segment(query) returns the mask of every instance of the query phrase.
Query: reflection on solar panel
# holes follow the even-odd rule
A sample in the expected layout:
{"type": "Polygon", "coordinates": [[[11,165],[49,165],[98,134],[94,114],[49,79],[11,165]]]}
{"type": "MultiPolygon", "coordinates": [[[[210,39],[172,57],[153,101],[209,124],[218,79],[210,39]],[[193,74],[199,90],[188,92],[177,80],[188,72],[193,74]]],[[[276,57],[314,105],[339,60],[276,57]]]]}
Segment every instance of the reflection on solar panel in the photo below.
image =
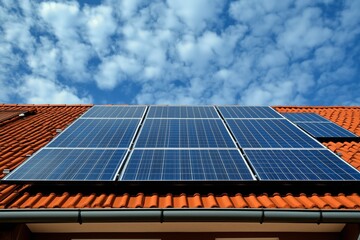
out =
{"type": "Polygon", "coordinates": [[[317,123],[307,122],[298,122],[296,124],[310,134],[315,137],[357,137],[356,135],[341,127],[335,124],[330,122],[328,123],[321,123],[315,122],[317,123]]]}
{"type": "Polygon", "coordinates": [[[140,119],[80,119],[68,128],[51,143],[47,146],[50,147],[84,148],[128,148],[138,126],[140,119]]]}
{"type": "Polygon", "coordinates": [[[114,180],[117,171],[127,151],[125,150],[111,150],[89,149],[44,149],[23,164],[5,178],[7,180],[84,180],[93,181],[103,180],[105,181],[114,180]]]}
{"type": "Polygon", "coordinates": [[[215,109],[213,106],[151,106],[148,113],[147,118],[219,118],[215,109]]]}
{"type": "Polygon", "coordinates": [[[178,181],[189,180],[254,180],[254,178],[250,172],[248,167],[238,150],[134,150],[122,177],[121,180],[180,180],[178,181]]]}
{"type": "Polygon", "coordinates": [[[356,135],[334,123],[330,121],[315,113],[283,113],[284,116],[295,123],[297,125],[304,130],[314,137],[318,138],[325,137],[329,137],[327,138],[334,137],[338,138],[345,137],[357,137],[356,135]]]}
{"type": "Polygon", "coordinates": [[[138,148],[235,148],[235,145],[221,120],[219,119],[146,119],[146,120],[139,136],[135,147],[138,148]]]}
{"type": "Polygon", "coordinates": [[[140,118],[142,117],[146,107],[144,106],[93,106],[92,108],[87,111],[83,116],[82,114],[82,118],[140,118]]]}
{"type": "Polygon", "coordinates": [[[324,150],[245,150],[245,153],[250,161],[261,180],[360,180],[360,173],[325,148],[324,150]]]}
{"type": "Polygon", "coordinates": [[[288,119],[293,122],[328,122],[330,121],[321,116],[315,113],[282,113],[282,115],[286,117],[288,119]]]}
{"type": "Polygon", "coordinates": [[[236,106],[218,106],[218,108],[224,118],[283,118],[279,113],[275,112],[272,108],[268,107],[256,107],[236,106]]]}
{"type": "Polygon", "coordinates": [[[322,145],[304,133],[285,119],[228,119],[227,122],[241,148],[322,148],[322,145]]]}

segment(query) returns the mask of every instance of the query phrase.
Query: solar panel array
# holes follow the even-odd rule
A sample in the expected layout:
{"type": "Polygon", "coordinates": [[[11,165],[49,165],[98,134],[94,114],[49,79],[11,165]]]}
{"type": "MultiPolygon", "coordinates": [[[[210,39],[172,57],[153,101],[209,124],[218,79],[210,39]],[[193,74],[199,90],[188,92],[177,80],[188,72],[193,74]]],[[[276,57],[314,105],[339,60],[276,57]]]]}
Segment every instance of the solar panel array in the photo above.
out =
{"type": "Polygon", "coordinates": [[[218,106],[218,108],[221,112],[223,117],[227,119],[231,118],[235,118],[239,119],[240,118],[258,119],[277,118],[283,118],[282,116],[271,108],[270,107],[254,106],[218,106]]]}
{"type": "MultiPolygon", "coordinates": [[[[337,181],[360,180],[360,173],[273,109],[269,107],[206,106],[94,106],[46,146],[4,178],[5,180],[26,181],[154,181],[253,181],[257,179],[265,181],[337,181]]],[[[312,114],[287,116],[298,124],[308,123],[325,123],[321,116],[312,114]]]]}
{"type": "Polygon", "coordinates": [[[185,180],[189,181],[200,180],[253,180],[253,177],[243,159],[241,158],[238,150],[234,149],[229,150],[219,149],[197,150],[191,149],[135,149],[132,154],[125,169],[124,174],[121,179],[124,180],[156,180],[181,181],[185,180]]]}
{"type": "Polygon", "coordinates": [[[199,118],[203,119],[208,118],[213,118],[218,119],[219,117],[214,107],[212,106],[150,106],[147,118],[199,118]]]}
{"type": "Polygon", "coordinates": [[[286,118],[293,122],[298,126],[311,135],[316,138],[341,138],[348,137],[352,138],[357,136],[351,132],[315,113],[282,113],[286,118]]]}
{"type": "Polygon", "coordinates": [[[261,180],[306,180],[304,181],[313,180],[360,180],[360,175],[358,171],[338,158],[338,157],[331,152],[325,149],[319,150],[280,150],[276,149],[266,150],[252,150],[245,150],[246,155],[250,159],[253,166],[261,180]]]}
{"type": "Polygon", "coordinates": [[[221,119],[146,119],[142,130],[136,144],[136,148],[236,148],[235,144],[228,133],[221,119]]]}
{"type": "MultiPolygon", "coordinates": [[[[300,129],[279,114],[274,114],[272,109],[268,107],[253,107],[251,114],[247,108],[237,107],[228,107],[224,106],[219,108],[236,140],[245,153],[248,160],[255,172],[258,179],[266,181],[273,181],[284,180],[289,181],[298,180],[305,181],[320,180],[324,181],[333,180],[360,180],[360,174],[357,170],[346,163],[300,129]]],[[[306,116],[299,116],[292,116],[298,119],[319,119],[319,117],[310,115],[306,116]]]]}
{"type": "Polygon", "coordinates": [[[117,174],[129,150],[134,137],[146,108],[145,106],[94,106],[58,136],[44,148],[21,165],[4,179],[9,180],[29,180],[38,181],[43,180],[80,181],[110,181],[115,180],[117,174]]]}
{"type": "Polygon", "coordinates": [[[101,149],[52,149],[44,148],[29,161],[26,161],[18,170],[13,172],[7,179],[32,180],[85,180],[89,181],[110,180],[114,179],[114,177],[127,151],[122,149],[113,150],[101,149]]]}
{"type": "Polygon", "coordinates": [[[239,145],[243,148],[319,148],[322,146],[318,142],[308,136],[298,128],[285,119],[228,119],[227,122],[239,145]]]}
{"type": "Polygon", "coordinates": [[[139,125],[140,119],[79,119],[54,141],[49,144],[48,147],[79,148],[128,148],[134,135],[138,125],[139,125]]]}
{"type": "Polygon", "coordinates": [[[158,181],[165,180],[188,181],[201,180],[205,181],[212,180],[254,180],[255,178],[251,173],[247,164],[236,146],[224,124],[214,107],[210,106],[173,106],[169,107],[161,106],[151,106],[146,119],[140,132],[133,151],[129,158],[120,180],[127,181],[131,180],[140,181],[147,180],[158,181]]]}

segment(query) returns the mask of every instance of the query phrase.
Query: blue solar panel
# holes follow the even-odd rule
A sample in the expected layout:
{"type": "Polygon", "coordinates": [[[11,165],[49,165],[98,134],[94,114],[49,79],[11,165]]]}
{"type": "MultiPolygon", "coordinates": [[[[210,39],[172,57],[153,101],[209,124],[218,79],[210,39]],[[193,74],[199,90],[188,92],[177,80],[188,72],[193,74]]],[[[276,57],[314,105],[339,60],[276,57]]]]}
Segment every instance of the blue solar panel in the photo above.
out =
{"type": "Polygon", "coordinates": [[[229,119],[226,120],[240,147],[245,148],[322,148],[323,146],[315,140],[308,136],[295,126],[285,119],[229,119]]]}
{"type": "Polygon", "coordinates": [[[333,123],[329,122],[325,123],[313,122],[298,122],[299,123],[295,123],[311,135],[315,137],[357,137],[356,135],[341,127],[333,123]]]}
{"type": "Polygon", "coordinates": [[[135,147],[138,148],[235,148],[235,145],[225,127],[223,123],[220,119],[146,119],[139,136],[135,147]]]}
{"type": "Polygon", "coordinates": [[[84,148],[128,148],[134,135],[140,120],[141,119],[80,119],[68,128],[52,142],[47,146],[50,147],[84,148]]]}
{"type": "Polygon", "coordinates": [[[79,180],[98,181],[102,180],[106,181],[113,180],[127,151],[125,150],[111,150],[89,149],[42,149],[40,152],[32,157],[5,178],[7,180],[55,180],[74,181],[79,180]]]}
{"type": "Polygon", "coordinates": [[[293,122],[328,122],[330,121],[321,116],[315,113],[282,113],[282,115],[286,117],[288,119],[293,122]]]}
{"type": "Polygon", "coordinates": [[[254,180],[254,178],[250,172],[248,167],[238,150],[134,150],[122,175],[121,180],[173,180],[180,181],[213,180],[254,180]]]}
{"type": "Polygon", "coordinates": [[[283,113],[284,116],[314,137],[318,138],[323,137],[339,137],[337,138],[346,137],[357,137],[356,135],[345,129],[315,113],[283,113]]]}
{"type": "Polygon", "coordinates": [[[283,118],[282,116],[271,108],[269,107],[263,107],[257,106],[259,107],[253,106],[218,106],[218,108],[224,118],[257,118],[255,119],[262,118],[283,118]]]}
{"type": "Polygon", "coordinates": [[[151,106],[148,113],[147,118],[219,118],[218,114],[213,106],[151,106]]]}
{"type": "Polygon", "coordinates": [[[325,149],[323,150],[245,150],[245,153],[255,169],[260,180],[309,180],[360,180],[360,173],[355,169],[329,151],[325,149]]]}
{"type": "Polygon", "coordinates": [[[83,116],[82,114],[82,118],[140,118],[142,117],[146,107],[144,106],[94,106],[88,110],[83,116]]]}

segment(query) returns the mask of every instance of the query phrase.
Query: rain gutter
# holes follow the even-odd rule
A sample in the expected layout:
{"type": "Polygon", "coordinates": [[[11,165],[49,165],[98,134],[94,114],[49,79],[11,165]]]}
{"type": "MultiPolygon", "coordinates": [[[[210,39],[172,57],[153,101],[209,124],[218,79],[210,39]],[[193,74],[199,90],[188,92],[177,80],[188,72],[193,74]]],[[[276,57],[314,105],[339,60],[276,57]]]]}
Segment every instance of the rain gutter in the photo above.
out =
{"type": "Polygon", "coordinates": [[[77,223],[81,224],[85,223],[124,222],[158,222],[162,223],[167,222],[246,222],[269,223],[314,223],[318,224],[325,223],[360,223],[360,210],[322,210],[318,209],[314,210],[262,209],[65,209],[54,209],[50,210],[46,209],[4,209],[0,211],[0,223],[77,223]]]}

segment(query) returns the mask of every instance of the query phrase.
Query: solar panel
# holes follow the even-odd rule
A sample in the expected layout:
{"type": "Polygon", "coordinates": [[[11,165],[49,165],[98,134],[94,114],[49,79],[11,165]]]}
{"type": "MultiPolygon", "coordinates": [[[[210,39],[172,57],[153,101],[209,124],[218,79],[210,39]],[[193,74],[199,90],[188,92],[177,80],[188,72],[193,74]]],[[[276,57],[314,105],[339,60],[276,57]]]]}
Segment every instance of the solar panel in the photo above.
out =
{"type": "Polygon", "coordinates": [[[115,150],[93,149],[43,149],[36,154],[10,174],[4,180],[55,180],[72,181],[76,180],[101,181],[99,180],[107,181],[114,180],[116,174],[123,160],[127,150],[115,150]]]}
{"type": "Polygon", "coordinates": [[[218,106],[218,108],[224,118],[256,118],[254,119],[263,118],[283,118],[282,116],[270,107],[264,106],[218,106]]]}
{"type": "Polygon", "coordinates": [[[82,115],[82,118],[141,118],[143,115],[146,108],[146,106],[93,106],[93,107],[89,109],[86,113],[82,115]]]}
{"type": "Polygon", "coordinates": [[[341,127],[335,124],[330,122],[326,123],[312,122],[298,122],[296,124],[307,132],[311,135],[315,137],[357,137],[356,135],[341,127]]]}
{"type": "Polygon", "coordinates": [[[128,148],[133,138],[139,123],[140,119],[79,119],[68,128],[52,142],[47,146],[50,147],[84,148],[128,148]]]}
{"type": "Polygon", "coordinates": [[[135,147],[138,148],[235,148],[235,144],[231,138],[224,125],[220,119],[146,119],[136,143],[135,147]]]}
{"type": "Polygon", "coordinates": [[[323,148],[322,145],[307,135],[295,126],[285,119],[228,119],[226,121],[240,146],[243,148],[323,148]]]}
{"type": "Polygon", "coordinates": [[[213,106],[151,106],[147,115],[147,118],[219,118],[218,114],[213,106]]]}
{"type": "Polygon", "coordinates": [[[245,153],[251,164],[255,169],[260,180],[290,180],[288,181],[298,180],[360,180],[360,173],[328,150],[324,149],[325,150],[245,150],[245,153]]]}
{"type": "Polygon", "coordinates": [[[203,180],[255,180],[248,167],[238,150],[134,150],[120,180],[151,180],[155,181],[162,180],[190,181],[203,180]]]}
{"type": "Polygon", "coordinates": [[[329,122],[329,120],[315,113],[282,113],[282,115],[286,117],[288,119],[293,122],[329,122]]]}
{"type": "Polygon", "coordinates": [[[357,137],[356,135],[336,124],[330,121],[315,113],[283,113],[284,116],[314,137],[318,138],[323,137],[323,138],[328,137],[328,138],[333,137],[341,138],[342,137],[357,137]]]}

